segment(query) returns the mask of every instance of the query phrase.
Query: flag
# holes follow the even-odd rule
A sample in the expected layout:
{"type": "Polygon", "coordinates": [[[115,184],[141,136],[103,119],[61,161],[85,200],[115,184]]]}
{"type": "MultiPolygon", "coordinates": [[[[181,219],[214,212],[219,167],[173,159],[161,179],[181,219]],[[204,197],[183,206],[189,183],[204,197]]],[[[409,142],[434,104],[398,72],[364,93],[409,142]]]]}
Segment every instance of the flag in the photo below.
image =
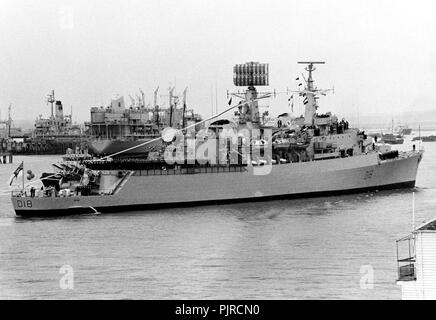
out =
{"type": "Polygon", "coordinates": [[[293,114],[293,96],[292,94],[288,100],[290,103],[291,101],[290,106],[290,107],[293,114]]]}
{"type": "Polygon", "coordinates": [[[231,96],[228,102],[228,105],[231,105],[232,101],[232,97],[231,96]]]}
{"type": "Polygon", "coordinates": [[[9,186],[11,186],[13,182],[18,176],[23,169],[24,168],[24,164],[22,161],[21,163],[13,173],[10,178],[9,181],[9,186]]]}

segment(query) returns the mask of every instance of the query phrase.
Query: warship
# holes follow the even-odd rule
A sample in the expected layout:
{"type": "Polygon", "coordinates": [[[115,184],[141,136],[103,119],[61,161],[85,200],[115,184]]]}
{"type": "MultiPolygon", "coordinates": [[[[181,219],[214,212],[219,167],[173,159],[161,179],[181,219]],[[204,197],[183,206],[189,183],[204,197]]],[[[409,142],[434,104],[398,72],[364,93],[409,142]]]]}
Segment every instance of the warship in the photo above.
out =
{"type": "Polygon", "coordinates": [[[423,155],[423,150],[398,151],[391,150],[391,146],[377,143],[363,131],[351,127],[345,119],[339,120],[337,116],[330,113],[318,114],[318,99],[330,91],[318,89],[314,84],[313,75],[316,65],[321,65],[325,62],[303,61],[307,75],[304,88],[289,92],[304,100],[304,116],[293,120],[272,130],[262,124],[258,101],[272,97],[272,92],[259,92],[256,87],[268,85],[269,71],[268,64],[253,62],[234,66],[233,79],[235,86],[245,86],[245,95],[231,94],[233,98],[241,100],[221,113],[201,121],[215,124],[199,131],[192,125],[180,129],[169,127],[162,131],[161,136],[142,143],[138,147],[153,143],[160,147],[143,159],[116,159],[110,156],[80,161],[66,161],[55,165],[55,171],[43,173],[39,180],[32,181],[18,190],[11,191],[11,199],[16,215],[23,217],[117,212],[179,206],[208,205],[232,202],[323,196],[378,190],[414,187],[418,168],[423,155]],[[232,111],[237,115],[237,121],[222,119],[223,115],[232,111]],[[43,186],[37,190],[32,187],[42,182],[43,186]]]}
{"type": "Polygon", "coordinates": [[[168,108],[160,108],[158,104],[158,87],[154,92],[154,103],[153,107],[145,105],[144,91],[140,90],[141,96],[137,96],[137,100],[130,96],[131,102],[130,106],[126,107],[124,97],[117,97],[111,100],[110,106],[104,107],[95,107],[91,108],[91,121],[86,124],[91,137],[88,144],[89,152],[96,156],[103,156],[116,154],[119,157],[146,157],[148,153],[153,151],[156,147],[156,143],[143,143],[159,137],[162,130],[167,127],[181,128],[190,124],[201,121],[201,116],[197,114],[191,109],[187,109],[186,100],[187,87],[183,92],[183,96],[181,100],[174,92],[176,87],[170,87],[168,97],[168,108]],[[182,108],[176,108],[181,101],[182,108]]]}

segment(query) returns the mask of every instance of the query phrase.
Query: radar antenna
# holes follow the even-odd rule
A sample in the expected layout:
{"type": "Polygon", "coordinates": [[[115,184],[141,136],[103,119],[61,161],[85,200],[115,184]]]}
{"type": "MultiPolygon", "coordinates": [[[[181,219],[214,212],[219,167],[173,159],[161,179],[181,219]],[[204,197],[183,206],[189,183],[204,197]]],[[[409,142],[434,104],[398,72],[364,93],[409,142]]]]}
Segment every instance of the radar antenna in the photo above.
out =
{"type": "Polygon", "coordinates": [[[314,66],[314,64],[325,64],[325,62],[323,61],[301,61],[297,63],[300,64],[307,64],[307,66],[305,69],[308,73],[308,77],[306,81],[307,85],[307,89],[308,91],[312,91],[314,90],[313,83],[312,72],[316,70],[316,69],[314,66]]]}
{"type": "Polygon", "coordinates": [[[248,87],[245,92],[239,92],[231,93],[227,92],[227,98],[230,96],[234,96],[241,99],[245,101],[239,105],[239,123],[246,123],[248,122],[256,126],[260,125],[260,115],[259,111],[258,100],[271,97],[271,96],[277,94],[274,92],[258,92],[254,86],[269,86],[269,65],[257,62],[246,62],[248,63],[235,65],[233,71],[233,81],[235,86],[246,86],[248,87]]]}

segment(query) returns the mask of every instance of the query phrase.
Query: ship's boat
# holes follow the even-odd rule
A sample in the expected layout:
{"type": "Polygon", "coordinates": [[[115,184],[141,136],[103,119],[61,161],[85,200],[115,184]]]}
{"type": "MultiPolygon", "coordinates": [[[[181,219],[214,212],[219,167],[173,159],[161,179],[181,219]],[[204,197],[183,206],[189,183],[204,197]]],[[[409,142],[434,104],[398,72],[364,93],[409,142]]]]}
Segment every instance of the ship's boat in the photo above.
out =
{"type": "Polygon", "coordinates": [[[138,148],[159,142],[159,147],[142,158],[114,158],[86,159],[73,163],[63,162],[55,166],[55,172],[44,174],[41,179],[46,185],[37,195],[31,196],[26,188],[12,192],[12,203],[17,216],[54,215],[152,209],[173,206],[208,205],[221,203],[318,196],[377,190],[414,187],[419,164],[423,155],[422,149],[400,152],[385,144],[377,144],[364,131],[350,127],[347,121],[330,114],[318,115],[318,97],[328,91],[314,88],[312,74],[316,62],[306,62],[308,75],[305,89],[296,91],[304,100],[305,112],[303,121],[293,130],[264,127],[260,121],[258,101],[267,97],[268,93],[259,94],[254,86],[267,83],[267,67],[262,64],[251,62],[235,68],[234,82],[236,86],[248,86],[243,97],[238,93],[233,96],[242,98],[240,102],[228,108],[226,112],[238,109],[238,122],[236,127],[224,122],[213,122],[217,116],[204,120],[214,124],[190,135],[184,134],[188,128],[178,129],[170,128],[162,132],[162,137],[139,143],[138,148]]]}

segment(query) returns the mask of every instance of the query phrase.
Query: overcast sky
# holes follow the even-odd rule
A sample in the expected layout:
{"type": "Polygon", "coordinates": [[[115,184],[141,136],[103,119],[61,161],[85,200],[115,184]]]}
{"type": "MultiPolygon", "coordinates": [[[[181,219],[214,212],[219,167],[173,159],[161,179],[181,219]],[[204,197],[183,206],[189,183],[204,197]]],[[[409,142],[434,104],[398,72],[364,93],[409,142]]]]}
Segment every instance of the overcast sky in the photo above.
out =
{"type": "MultiPolygon", "coordinates": [[[[396,115],[403,111],[436,109],[436,30],[434,22],[435,1],[349,1],[290,1],[230,0],[208,1],[193,0],[101,1],[93,0],[45,1],[0,0],[0,107],[3,119],[8,105],[13,104],[13,118],[34,120],[40,113],[47,117],[51,111],[45,103],[46,96],[52,88],[68,111],[72,104],[75,120],[89,120],[89,107],[107,105],[115,94],[123,95],[129,101],[128,94],[136,95],[141,87],[151,103],[154,88],[159,85],[163,96],[169,85],[176,85],[179,93],[188,85],[188,104],[204,116],[211,115],[211,86],[218,84],[219,111],[227,107],[226,90],[235,90],[232,81],[232,68],[234,64],[253,60],[270,64],[270,87],[262,89],[284,91],[287,87],[295,89],[297,84],[295,78],[304,70],[295,62],[310,59],[326,61],[326,65],[319,67],[315,74],[316,86],[324,88],[335,87],[335,94],[320,100],[321,112],[332,111],[341,116],[369,113],[384,112],[396,115]]],[[[270,113],[276,114],[287,111],[287,97],[282,95],[270,101],[270,113]]]]}

